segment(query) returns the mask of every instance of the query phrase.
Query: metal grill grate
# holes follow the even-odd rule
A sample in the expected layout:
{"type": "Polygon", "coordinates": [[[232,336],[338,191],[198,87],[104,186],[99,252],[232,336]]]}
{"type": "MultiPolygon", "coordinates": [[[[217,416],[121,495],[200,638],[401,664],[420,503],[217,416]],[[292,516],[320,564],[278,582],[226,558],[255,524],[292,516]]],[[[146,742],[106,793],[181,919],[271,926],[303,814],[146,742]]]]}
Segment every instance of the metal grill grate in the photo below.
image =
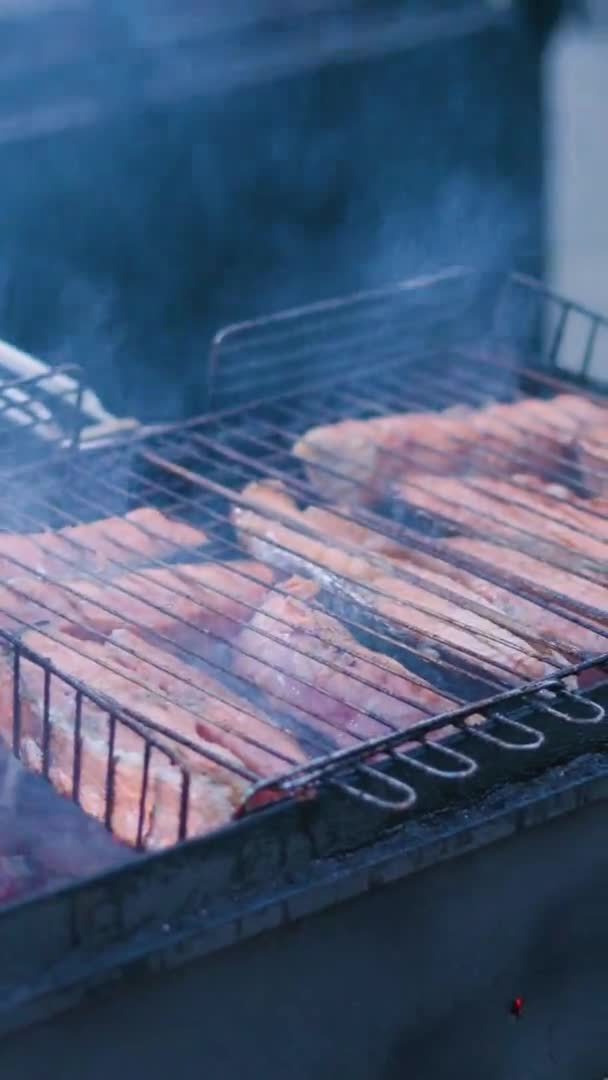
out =
{"type": "MultiPolygon", "coordinates": [[[[497,332],[493,352],[471,335],[472,319],[461,318],[462,343],[449,332],[444,290],[455,286],[473,298],[472,278],[446,274],[430,289],[406,287],[270,319],[224,334],[215,345],[217,362],[267,392],[262,359],[284,356],[284,388],[250,404],[57,462],[39,486],[33,469],[8,481],[4,497],[7,514],[19,489],[18,528],[29,540],[1,542],[0,627],[14,661],[11,741],[17,753],[135,846],[158,846],[203,831],[267,799],[310,792],[324,781],[381,809],[404,810],[416,804],[422,779],[458,788],[486,772],[488,751],[513,770],[515,758],[537,760],[584,730],[604,739],[602,698],[584,688],[604,681],[608,662],[607,499],[584,486],[608,481],[600,456],[589,473],[555,447],[551,420],[541,476],[519,476],[531,463],[517,448],[528,431],[526,414],[506,413],[499,440],[477,448],[475,471],[451,477],[459,443],[425,446],[425,480],[407,479],[407,499],[389,487],[369,493],[348,456],[336,451],[305,465],[292,446],[313,426],[401,413],[514,402],[528,393],[547,400],[565,389],[552,373],[570,316],[586,314],[572,305],[553,333],[543,369],[511,365],[513,343],[497,332]],[[154,506],[164,517],[130,519],[129,531],[110,517],[142,506],[154,506]],[[313,339],[324,345],[306,389],[306,361],[313,339]],[[401,324],[387,317],[394,299],[408,298],[401,324]],[[284,500],[276,509],[260,502],[260,483],[284,500]],[[327,484],[349,495],[339,506],[327,498],[327,484]],[[444,499],[438,485],[448,477],[459,497],[444,499]],[[79,765],[84,748],[88,763],[86,799],[79,765]],[[24,678],[20,665],[26,662],[45,674],[24,678]],[[169,761],[169,773],[153,763],[158,753],[169,761]],[[89,533],[68,528],[97,520],[89,533]],[[497,487],[508,478],[508,501],[497,487]]],[[[501,292],[503,320],[513,296],[537,315],[537,303],[558,301],[520,279],[501,292]]],[[[582,364],[589,370],[607,322],[590,314],[582,364]]],[[[411,465],[406,452],[384,448],[383,462],[393,480],[411,465]]]]}

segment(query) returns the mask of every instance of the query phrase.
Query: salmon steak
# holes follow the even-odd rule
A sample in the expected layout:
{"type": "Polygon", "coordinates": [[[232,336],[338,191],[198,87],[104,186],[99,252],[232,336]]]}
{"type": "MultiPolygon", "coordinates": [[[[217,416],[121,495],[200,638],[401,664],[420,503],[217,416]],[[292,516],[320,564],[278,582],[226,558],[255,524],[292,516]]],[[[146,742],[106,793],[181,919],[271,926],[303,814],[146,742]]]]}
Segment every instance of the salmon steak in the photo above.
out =
{"type": "Polygon", "coordinates": [[[206,535],[199,529],[166,516],[154,508],[143,507],[132,511],[121,517],[113,517],[84,524],[69,526],[56,531],[49,530],[26,534],[0,533],[0,576],[5,579],[15,577],[27,571],[63,577],[74,576],[88,571],[112,575],[151,559],[167,557],[181,550],[198,548],[206,542],[206,535]]]}
{"type": "Polygon", "coordinates": [[[402,561],[381,559],[342,541],[341,535],[335,539],[325,531],[315,531],[305,511],[300,511],[284,492],[256,483],[253,495],[246,489],[244,494],[260,511],[237,506],[232,509],[232,519],[243,545],[253,557],[275,565],[283,571],[306,575],[330,589],[338,588],[394,626],[398,634],[426,649],[433,648],[439,653],[447,650],[463,656],[467,666],[486,669],[496,678],[512,683],[521,679],[539,679],[553,676],[557,669],[567,665],[566,657],[543,643],[541,652],[523,636],[495,624],[487,611],[467,609],[456,589],[449,595],[428,589],[422,579],[402,561]],[[266,515],[260,512],[264,506],[266,489],[268,494],[266,515]]]}
{"type": "MultiPolygon", "coordinates": [[[[79,802],[85,811],[104,820],[109,764],[109,711],[123,709],[135,718],[131,726],[117,720],[114,734],[111,829],[119,838],[132,845],[136,843],[142,814],[141,839],[145,847],[156,848],[175,842],[184,771],[189,775],[190,791],[187,836],[199,835],[230,821],[259,777],[279,774],[305,757],[293,737],[281,731],[262,713],[209,676],[185,665],[177,667],[175,659],[162,651],[147,647],[145,660],[140,654],[141,640],[127,631],[119,631],[106,641],[76,639],[58,628],[52,635],[33,631],[23,635],[23,645],[48,661],[64,675],[94,689],[109,704],[105,709],[84,693],[80,707],[79,802]],[[146,744],[141,732],[147,732],[157,742],[148,765],[147,789],[143,798],[146,744]],[[156,726],[155,730],[146,729],[146,721],[156,726]],[[176,734],[191,745],[174,740],[176,734]]],[[[19,672],[21,752],[25,764],[36,771],[45,771],[59,793],[73,796],[76,753],[77,691],[60,677],[53,676],[46,691],[44,667],[22,656],[19,672]],[[46,752],[44,725],[45,701],[50,706],[46,752]]],[[[6,663],[0,674],[0,713],[7,742],[13,737],[6,724],[13,713],[13,671],[6,663]]]]}
{"type": "Polygon", "coordinates": [[[509,482],[481,477],[469,480],[413,473],[410,478],[394,485],[394,495],[410,506],[470,530],[475,534],[493,535],[507,540],[510,545],[556,561],[578,560],[581,566],[589,566],[601,579],[608,576],[608,520],[593,514],[593,499],[585,509],[566,500],[557,500],[540,492],[531,492],[509,482]]]}
{"type": "Polygon", "coordinates": [[[562,607],[571,606],[573,611],[579,610],[579,605],[587,605],[592,611],[589,620],[604,628],[608,627],[608,586],[577,575],[574,570],[570,571],[552,566],[529,554],[485,540],[468,537],[454,537],[443,542],[447,551],[467,557],[506,581],[516,581],[535,590],[540,590],[562,607]]]}
{"type": "Polygon", "coordinates": [[[293,453],[305,463],[308,478],[313,487],[329,500],[350,503],[372,501],[386,491],[392,480],[415,471],[453,475],[471,470],[504,476],[520,471],[559,472],[576,437],[590,424],[606,422],[606,409],[586,397],[564,393],[547,401],[530,398],[507,404],[496,403],[477,409],[464,407],[458,410],[448,409],[442,412],[416,412],[383,416],[367,420],[345,420],[311,429],[294,444],[293,453]]]}
{"type": "Polygon", "coordinates": [[[356,741],[377,738],[456,707],[458,703],[440,693],[423,680],[409,673],[404,666],[391,658],[361,645],[337,619],[312,605],[319,587],[310,580],[294,577],[282,583],[279,590],[270,594],[238,639],[234,655],[234,668],[238,674],[261,689],[282,708],[329,737],[339,746],[353,746],[356,741]]]}
{"type": "Polygon", "coordinates": [[[116,629],[129,628],[157,645],[180,654],[187,653],[195,659],[211,656],[216,642],[230,642],[258,607],[275,577],[272,568],[247,560],[236,560],[228,564],[210,562],[144,569],[113,578],[106,583],[88,579],[62,580],[22,575],[0,586],[0,628],[20,633],[26,626],[62,621],[69,625],[71,634],[106,636],[116,629]]]}

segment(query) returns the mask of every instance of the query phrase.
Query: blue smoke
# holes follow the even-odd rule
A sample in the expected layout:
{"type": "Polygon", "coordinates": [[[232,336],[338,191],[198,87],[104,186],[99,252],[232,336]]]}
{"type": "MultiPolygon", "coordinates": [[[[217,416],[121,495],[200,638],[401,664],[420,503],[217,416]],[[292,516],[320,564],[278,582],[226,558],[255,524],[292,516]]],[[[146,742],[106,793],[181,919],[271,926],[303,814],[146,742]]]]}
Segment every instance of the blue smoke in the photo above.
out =
{"type": "MultiPolygon", "coordinates": [[[[331,64],[276,81],[233,81],[236,59],[255,56],[257,24],[222,31],[220,5],[205,11],[205,19],[216,20],[212,39],[186,4],[152,18],[153,5],[115,4],[65,16],[58,40],[47,34],[46,50],[65,48],[67,60],[42,70],[37,84],[14,75],[3,83],[4,105],[14,94],[15,116],[34,116],[32,101],[44,91],[50,103],[67,100],[83,119],[62,129],[52,108],[48,134],[21,143],[2,139],[4,113],[0,117],[0,335],[54,362],[81,363],[110,409],[151,419],[186,416],[205,407],[205,361],[211,335],[224,324],[464,261],[483,269],[506,269],[524,259],[538,268],[542,261],[541,146],[537,60],[518,29],[486,29],[461,40],[342,65],[331,64]],[[210,93],[190,94],[205,75],[210,93]],[[95,27],[99,49],[83,49],[95,27]],[[74,73],[77,50],[87,57],[74,73]]],[[[287,42],[278,28],[266,28],[264,42],[287,42]]],[[[244,3],[234,10],[241,18],[254,10],[244,3]]]]}

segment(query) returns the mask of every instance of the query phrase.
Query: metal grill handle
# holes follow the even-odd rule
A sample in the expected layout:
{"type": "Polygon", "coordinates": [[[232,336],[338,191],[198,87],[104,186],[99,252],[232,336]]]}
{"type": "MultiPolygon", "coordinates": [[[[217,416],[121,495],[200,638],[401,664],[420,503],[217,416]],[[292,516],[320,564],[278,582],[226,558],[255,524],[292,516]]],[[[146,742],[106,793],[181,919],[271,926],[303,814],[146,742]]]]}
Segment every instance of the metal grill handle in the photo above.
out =
{"type": "MultiPolygon", "coordinates": [[[[106,440],[138,426],[137,420],[129,418],[117,418],[107,410],[93,391],[83,387],[79,378],[63,370],[55,370],[44,362],[0,340],[0,395],[4,400],[3,417],[20,427],[30,427],[38,437],[48,442],[75,441],[75,436],[80,444],[106,440]],[[76,419],[74,430],[66,431],[64,426],[58,422],[51,408],[37,399],[36,390],[44,390],[45,397],[57,398],[58,404],[72,408],[76,419]],[[1,377],[5,372],[10,378],[1,377]]],[[[77,374],[77,368],[69,368],[77,374]]]]}

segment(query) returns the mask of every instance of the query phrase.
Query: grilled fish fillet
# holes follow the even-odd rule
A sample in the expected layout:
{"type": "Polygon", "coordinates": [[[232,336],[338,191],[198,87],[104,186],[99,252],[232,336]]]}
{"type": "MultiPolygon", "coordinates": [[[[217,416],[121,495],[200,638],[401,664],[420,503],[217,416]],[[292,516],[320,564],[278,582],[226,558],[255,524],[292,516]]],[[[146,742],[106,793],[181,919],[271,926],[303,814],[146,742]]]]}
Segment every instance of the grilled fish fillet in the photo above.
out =
{"type": "MultiPolygon", "coordinates": [[[[261,777],[273,776],[290,764],[306,760],[306,756],[292,736],[284,732],[254,705],[225,686],[207,672],[181,662],[161,649],[142,643],[138,637],[127,630],[117,630],[103,643],[89,639],[75,639],[60,625],[52,635],[76,657],[84,655],[108,666],[102,677],[102,686],[98,683],[87,684],[113,697],[126,708],[126,694],[132,708],[136,708],[135,701],[142,701],[138,711],[143,712],[150,696],[157,697],[178,708],[177,719],[168,726],[190,739],[195,731],[209,744],[215,744],[233,753],[242,763],[261,777]],[[195,714],[185,721],[184,708],[195,714]]],[[[26,634],[23,639],[25,644],[31,643],[33,634],[26,634]]],[[[38,635],[39,642],[50,640],[46,634],[38,635]]]]}
{"type": "MultiPolygon", "coordinates": [[[[595,519],[600,517],[600,535],[606,535],[608,514],[608,498],[600,495],[581,497],[565,484],[548,481],[535,475],[527,474],[516,474],[511,478],[515,484],[531,493],[538,492],[555,506],[558,499],[587,514],[592,514],[595,519]]],[[[557,513],[561,512],[558,508],[557,513]]]]}
{"type": "Polygon", "coordinates": [[[442,695],[422,680],[418,680],[396,661],[362,646],[339,621],[311,605],[319,587],[312,581],[294,577],[280,585],[283,593],[270,593],[259,611],[239,636],[233,662],[235,671],[274,698],[279,696],[282,704],[292,715],[333,738],[339,746],[354,745],[357,740],[373,739],[407,727],[416,722],[456,707],[456,702],[442,695]]]}
{"type": "Polygon", "coordinates": [[[311,429],[293,447],[293,454],[304,461],[309,482],[329,500],[349,503],[371,500],[383,490],[391,479],[410,469],[441,471],[447,467],[458,472],[465,466],[471,443],[470,424],[457,416],[428,412],[375,418],[367,421],[349,420],[311,429]]]}
{"type": "Polygon", "coordinates": [[[548,647],[544,656],[537,656],[529,642],[494,624],[487,618],[464,607],[458,596],[449,599],[405,578],[387,561],[374,563],[374,556],[341,546],[342,537],[328,545],[326,533],[315,531],[305,512],[300,512],[287,494],[275,485],[260,484],[248,485],[243,494],[244,499],[265,513],[236,505],[232,511],[232,520],[243,545],[252,556],[288,572],[308,575],[321,584],[347,592],[359,602],[395,625],[404,636],[423,645],[464,653],[466,664],[487,668],[496,676],[508,682],[548,677],[566,663],[565,658],[548,647]],[[286,519],[287,525],[277,519],[279,515],[286,519]]]}
{"type": "Polygon", "coordinates": [[[481,469],[487,457],[491,472],[511,474],[524,468],[532,472],[559,473],[565,464],[564,455],[578,434],[588,423],[596,423],[607,414],[603,407],[584,397],[571,394],[561,394],[549,400],[529,398],[506,404],[498,403],[487,406],[471,416],[472,429],[478,438],[478,452],[472,455],[469,467],[481,469]],[[504,463],[502,468],[496,465],[502,456],[504,463]]]}
{"type": "MultiPolygon", "coordinates": [[[[246,766],[260,777],[272,777],[290,766],[306,760],[307,756],[292,735],[283,731],[263,712],[245,698],[226,687],[206,671],[181,662],[161,649],[142,644],[138,637],[126,629],[112,632],[103,653],[131,695],[152,693],[168,700],[169,704],[194,714],[183,733],[187,736],[193,722],[195,731],[207,744],[216,744],[231,752],[246,766]]],[[[89,642],[79,644],[75,647],[90,654],[89,642]]],[[[123,684],[116,680],[112,694],[116,697],[123,684]]],[[[97,647],[94,643],[93,655],[97,655],[97,647]]],[[[181,730],[173,724],[173,730],[181,730]]]]}
{"type": "Polygon", "coordinates": [[[509,404],[494,404],[465,415],[456,415],[453,411],[399,414],[364,420],[347,420],[310,429],[294,446],[293,453],[306,462],[308,479],[324,496],[335,501],[369,501],[385,490],[390,481],[411,471],[446,472],[453,475],[468,469],[506,475],[524,469],[554,472],[561,467],[563,453],[587,424],[605,422],[606,409],[583,397],[565,394],[548,401],[527,399],[509,404]]]}
{"type": "MultiPolygon", "coordinates": [[[[234,756],[216,746],[209,748],[199,739],[202,751],[210,749],[216,760],[204,758],[185,748],[176,747],[172,762],[156,748],[151,755],[143,815],[142,842],[147,849],[158,849],[177,842],[183,768],[191,774],[187,836],[196,836],[229,822],[251,787],[232,768],[240,766],[234,756]]],[[[106,788],[108,773],[108,718],[106,713],[87,699],[83,698],[80,755],[75,754],[75,696],[66,685],[62,693],[56,680],[49,746],[48,777],[59,792],[71,798],[75,789],[74,775],[78,776],[79,803],[86,812],[103,822],[106,811],[106,788]]],[[[117,723],[114,748],[114,770],[111,829],[118,838],[131,845],[137,844],[140,805],[144,780],[144,742],[137,733],[117,723]]],[[[20,742],[21,758],[32,771],[45,772],[43,749],[43,671],[30,661],[23,660],[20,674],[22,735],[20,742]]],[[[0,714],[3,727],[7,726],[12,702],[12,677],[7,667],[0,676],[0,714]]],[[[169,727],[176,712],[156,702],[147,702],[146,718],[169,727]]],[[[78,668],[84,678],[95,680],[100,676],[99,664],[84,659],[77,666],[72,659],[69,666],[78,668]]],[[[155,736],[157,744],[170,745],[162,736],[155,736]]]]}
{"type": "MultiPolygon", "coordinates": [[[[172,750],[179,763],[192,772],[188,836],[198,835],[229,821],[252,785],[243,775],[248,768],[260,776],[275,775],[287,769],[287,762],[302,761],[304,755],[293,738],[272,725],[261,712],[204,673],[180,664],[161,650],[146,647],[146,659],[142,659],[140,638],[121,630],[106,642],[77,640],[57,629],[52,636],[36,632],[25,633],[22,644],[47,659],[64,674],[82,682],[126,708],[190,740],[211,758],[172,742],[169,735],[156,734],[156,740],[172,750]]],[[[144,765],[144,744],[139,736],[117,722],[112,829],[121,840],[135,844],[144,765]]],[[[103,819],[107,768],[107,714],[85,697],[82,703],[80,801],[85,811],[103,819]]],[[[182,773],[157,751],[152,752],[143,837],[147,847],[158,847],[175,841],[182,773]]],[[[75,692],[59,678],[52,678],[50,700],[49,778],[62,793],[72,794],[74,755],[75,692]]],[[[44,674],[41,668],[23,658],[20,667],[22,749],[28,766],[41,771],[43,746],[44,674]]],[[[6,738],[12,737],[6,725],[12,714],[12,671],[5,665],[0,678],[0,713],[6,738]]]]}
{"type": "Polygon", "coordinates": [[[23,575],[0,587],[0,628],[20,632],[25,624],[52,622],[61,619],[68,623],[72,634],[96,632],[104,636],[121,627],[129,627],[164,647],[187,651],[201,657],[207,656],[214,641],[230,641],[251,616],[265,595],[275,576],[269,567],[246,559],[227,564],[209,562],[148,569],[114,578],[106,584],[86,579],[66,582],[23,575]]]}
{"type": "Polygon", "coordinates": [[[600,574],[608,573],[608,520],[563,500],[557,501],[539,492],[530,492],[508,482],[479,476],[469,482],[451,477],[442,477],[426,474],[413,474],[409,480],[400,481],[394,488],[394,494],[412,506],[479,533],[489,534],[507,539],[514,545],[551,558],[551,554],[574,555],[593,562],[600,574]]]}
{"type": "Polygon", "coordinates": [[[206,543],[206,536],[202,531],[182,522],[169,518],[154,508],[141,508],[128,513],[123,517],[113,517],[55,531],[26,534],[0,533],[0,575],[5,579],[14,577],[30,569],[38,573],[66,577],[89,571],[115,574],[125,567],[133,566],[152,558],[164,557],[184,548],[194,548],[206,543]]]}
{"type": "MultiPolygon", "coordinates": [[[[256,559],[288,573],[311,573],[320,582],[331,581],[331,573],[338,573],[345,558],[354,581],[364,580],[371,570],[366,557],[328,549],[325,537],[329,517],[322,523],[307,510],[301,511],[280,482],[272,481],[248,484],[242,493],[243,500],[256,508],[251,510],[247,505],[235,504],[231,510],[231,519],[243,547],[256,559]],[[323,578],[323,568],[332,572],[323,578]],[[319,568],[313,573],[312,566],[319,568]]],[[[357,545],[360,533],[355,531],[352,535],[353,546],[357,545]]],[[[349,543],[352,534],[346,532],[339,539],[349,543]]]]}
{"type": "MultiPolygon", "coordinates": [[[[522,635],[530,632],[540,640],[545,640],[564,656],[572,655],[572,660],[591,657],[608,651],[608,637],[599,632],[581,625],[543,605],[495,583],[482,575],[473,573],[449,561],[431,557],[415,552],[407,562],[417,576],[461,594],[465,602],[478,601],[488,606],[489,616],[499,623],[502,616],[510,621],[511,628],[520,627],[522,635]]],[[[497,551],[497,562],[502,556],[497,551]]]]}
{"type": "MultiPolygon", "coordinates": [[[[540,604],[495,584],[479,574],[469,573],[449,560],[426,556],[376,529],[350,521],[345,515],[318,507],[309,507],[299,512],[300,519],[333,541],[356,545],[364,552],[393,561],[396,568],[409,569],[420,578],[430,581],[447,591],[461,593],[465,601],[484,604],[489,619],[504,617],[520,624],[520,632],[526,637],[526,632],[559,644],[558,649],[565,657],[571,649],[589,655],[607,650],[608,642],[603,636],[572,621],[540,604]]],[[[521,476],[520,480],[543,492],[548,488],[555,497],[567,498],[584,507],[585,500],[575,498],[572,492],[560,486],[544,484],[535,477],[521,476]]],[[[268,496],[280,512],[293,513],[295,505],[281,486],[273,483],[268,496]]],[[[378,520],[379,527],[391,525],[378,520]]],[[[608,607],[608,590],[605,600],[608,607]]]]}
{"type": "Polygon", "coordinates": [[[593,621],[604,627],[608,626],[608,587],[550,565],[523,552],[469,537],[454,537],[444,542],[445,549],[460,553],[490,567],[494,572],[504,576],[506,580],[514,576],[535,589],[545,590],[548,595],[556,597],[561,607],[567,606],[569,600],[576,612],[580,603],[594,609],[593,621]]]}

